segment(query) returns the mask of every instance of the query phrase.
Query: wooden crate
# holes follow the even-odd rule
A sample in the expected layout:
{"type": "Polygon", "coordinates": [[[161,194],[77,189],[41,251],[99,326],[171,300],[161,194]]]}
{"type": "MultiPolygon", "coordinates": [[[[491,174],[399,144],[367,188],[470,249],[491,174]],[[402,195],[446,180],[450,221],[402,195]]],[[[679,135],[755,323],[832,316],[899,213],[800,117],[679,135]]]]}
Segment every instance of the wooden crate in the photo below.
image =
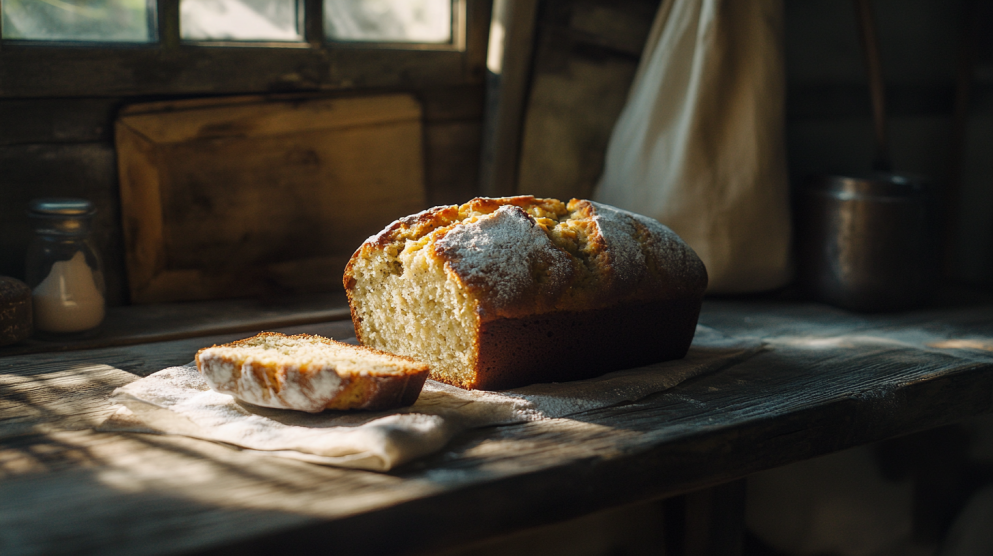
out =
{"type": "Polygon", "coordinates": [[[245,296],[285,291],[326,291],[340,288],[343,265],[363,240],[395,219],[425,208],[421,106],[412,96],[399,94],[355,98],[276,100],[260,97],[156,103],[132,106],[123,111],[115,124],[127,269],[132,303],[144,303],[245,296]]]}

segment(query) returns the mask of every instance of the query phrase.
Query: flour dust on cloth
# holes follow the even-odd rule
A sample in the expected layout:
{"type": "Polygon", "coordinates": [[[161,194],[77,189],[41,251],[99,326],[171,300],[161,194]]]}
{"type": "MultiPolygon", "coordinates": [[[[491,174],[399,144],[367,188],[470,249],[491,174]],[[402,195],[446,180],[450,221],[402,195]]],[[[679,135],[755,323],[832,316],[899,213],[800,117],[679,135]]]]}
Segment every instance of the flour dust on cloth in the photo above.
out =
{"type": "Polygon", "coordinates": [[[782,0],[663,0],[655,19],[624,109],[614,127],[606,152],[603,174],[594,194],[594,200],[653,217],[672,229],[697,252],[707,267],[710,293],[743,293],[773,289],[789,282],[792,272],[789,254],[791,233],[785,143],[785,78],[782,0]]]}
{"type": "Polygon", "coordinates": [[[398,465],[440,450],[458,432],[472,428],[559,418],[638,399],[672,387],[684,380],[734,364],[762,350],[761,340],[728,337],[712,329],[699,325],[691,348],[685,359],[606,374],[594,379],[562,383],[539,384],[498,392],[465,390],[428,379],[415,405],[390,412],[345,412],[327,411],[317,414],[265,408],[239,402],[231,396],[211,391],[193,364],[168,368],[115,390],[110,400],[121,407],[101,425],[98,430],[174,434],[214,441],[274,455],[323,464],[380,471],[386,471],[398,465]]]}

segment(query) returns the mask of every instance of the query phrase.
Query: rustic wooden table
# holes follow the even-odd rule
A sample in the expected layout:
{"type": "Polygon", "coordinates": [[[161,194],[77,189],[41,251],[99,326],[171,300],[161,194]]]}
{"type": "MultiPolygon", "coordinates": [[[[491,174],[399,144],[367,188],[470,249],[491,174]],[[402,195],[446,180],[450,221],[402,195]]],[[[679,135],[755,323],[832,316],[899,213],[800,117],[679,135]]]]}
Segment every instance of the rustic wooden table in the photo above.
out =
{"type": "MultiPolygon", "coordinates": [[[[567,418],[475,430],[457,437],[444,451],[386,474],[326,467],[239,451],[222,445],[180,437],[95,432],[91,429],[111,412],[106,396],[116,387],[170,365],[188,363],[200,347],[245,336],[246,328],[227,318],[212,329],[237,332],[155,342],[157,336],[144,328],[138,344],[57,352],[23,353],[24,348],[0,350],[0,554],[163,554],[214,551],[252,555],[305,552],[316,547],[339,554],[417,553],[459,544],[625,504],[676,495],[731,481],[757,471],[842,449],[958,421],[993,410],[993,303],[974,301],[896,315],[856,315],[820,305],[778,300],[709,300],[700,321],[729,335],[762,337],[770,348],[744,362],[639,401],[567,418]]],[[[175,316],[162,338],[182,337],[182,323],[196,323],[200,332],[212,330],[207,317],[189,318],[196,306],[158,312],[175,316]]],[[[348,320],[296,325],[285,329],[345,337],[352,333],[348,320]]],[[[286,325],[294,319],[275,310],[271,322],[286,325]]]]}

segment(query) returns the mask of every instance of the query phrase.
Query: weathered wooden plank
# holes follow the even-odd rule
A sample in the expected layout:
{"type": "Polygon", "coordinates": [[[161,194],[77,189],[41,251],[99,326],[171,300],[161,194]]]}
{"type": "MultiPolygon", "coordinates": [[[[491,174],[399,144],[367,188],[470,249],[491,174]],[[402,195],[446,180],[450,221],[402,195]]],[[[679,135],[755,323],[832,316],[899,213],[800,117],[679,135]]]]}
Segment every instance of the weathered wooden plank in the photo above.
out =
{"type": "Polygon", "coordinates": [[[0,102],[0,145],[50,143],[111,142],[113,115],[123,100],[118,98],[82,98],[78,99],[50,99],[4,100],[0,102]]]}
{"type": "Polygon", "coordinates": [[[466,29],[465,46],[467,54],[465,60],[465,77],[475,83],[482,85],[486,74],[486,60],[488,53],[488,47],[491,15],[493,7],[493,0],[469,0],[465,1],[466,9],[466,29]]]}
{"type": "Polygon", "coordinates": [[[36,367],[26,366],[18,368],[16,373],[4,372],[0,376],[0,438],[53,429],[72,430],[93,429],[114,412],[105,399],[113,389],[132,382],[137,376],[104,364],[81,364],[65,366],[59,371],[42,372],[36,367]]]}
{"type": "Polygon", "coordinates": [[[516,192],[563,199],[590,197],[602,171],[603,158],[611,132],[626,101],[629,88],[658,3],[654,0],[627,0],[623,2],[607,2],[600,0],[585,0],[581,2],[551,1],[548,5],[539,24],[530,91],[523,123],[516,192]]]}
{"type": "Polygon", "coordinates": [[[476,196],[478,191],[479,162],[481,143],[481,124],[478,120],[470,121],[463,121],[428,122],[425,126],[425,151],[426,161],[425,168],[428,200],[428,204],[434,206],[445,204],[461,204],[476,196]]]}
{"type": "Polygon", "coordinates": [[[570,35],[576,41],[621,53],[627,54],[635,58],[640,57],[655,14],[660,2],[656,0],[629,0],[605,2],[601,0],[585,0],[568,2],[550,2],[550,7],[541,25],[546,28],[556,28],[570,35]]]}
{"type": "Polygon", "coordinates": [[[482,117],[484,93],[481,85],[427,89],[417,94],[424,107],[424,132],[425,174],[428,206],[462,203],[478,194],[479,166],[482,136],[482,117]]]}
{"type": "Polygon", "coordinates": [[[560,198],[589,197],[602,171],[603,155],[614,124],[621,110],[658,2],[633,0],[622,2],[548,2],[540,22],[530,88],[520,142],[519,167],[514,181],[518,193],[560,198]]]}
{"type": "MultiPolygon", "coordinates": [[[[615,122],[625,104],[628,88],[637,67],[636,61],[618,57],[589,58],[571,52],[540,52],[524,123],[517,188],[518,193],[564,199],[590,197],[602,171],[604,155],[615,122]]],[[[546,36],[541,44],[548,49],[563,48],[554,37],[546,36]]]]}
{"type": "Polygon", "coordinates": [[[168,94],[232,94],[268,91],[279,92],[329,90],[347,88],[439,86],[478,82],[480,77],[468,78],[463,74],[466,53],[455,51],[402,50],[350,48],[330,50],[307,48],[282,47],[264,48],[255,47],[219,48],[184,46],[168,50],[153,48],[112,48],[25,46],[5,45],[0,68],[0,98],[87,96],[122,96],[168,94]]]}
{"type": "Polygon", "coordinates": [[[993,295],[979,290],[944,290],[937,295],[930,306],[918,310],[893,313],[855,313],[818,303],[808,302],[789,293],[777,299],[728,302],[710,300],[703,306],[701,319],[710,325],[735,335],[774,337],[827,336],[857,333],[864,330],[903,331],[904,335],[916,333],[978,335],[990,335],[990,305],[993,301],[993,295]]]}
{"type": "Polygon", "coordinates": [[[735,481],[684,495],[685,511],[684,550],[673,553],[688,556],[741,556],[745,524],[746,481],[741,479],[735,481]]]}
{"type": "Polygon", "coordinates": [[[0,459],[6,470],[15,470],[16,476],[3,473],[4,504],[0,504],[0,542],[5,554],[51,554],[59,551],[80,554],[171,554],[228,542],[237,529],[262,534],[316,522],[315,513],[332,512],[340,516],[366,510],[399,497],[412,498],[432,490],[431,484],[411,485],[391,493],[403,481],[386,475],[348,473],[344,471],[275,459],[181,438],[134,435],[123,436],[85,432],[48,433],[40,443],[5,445],[0,459]],[[51,519],[50,524],[33,520],[53,510],[61,516],[86,516],[104,524],[88,531],[79,529],[77,517],[51,519]],[[334,503],[334,488],[353,495],[334,503]],[[272,496],[272,488],[276,486],[293,496],[272,496]],[[228,492],[223,501],[210,493],[228,492]],[[258,479],[282,477],[274,482],[258,479]]]}
{"type": "Polygon", "coordinates": [[[232,138],[256,139],[276,135],[303,134],[316,131],[340,130],[355,127],[387,125],[400,121],[420,120],[422,116],[422,110],[418,102],[406,95],[378,95],[358,97],[354,96],[343,98],[301,98],[290,100],[277,97],[252,96],[152,102],[128,106],[119,113],[124,124],[155,145],[177,144],[197,140],[232,138]]]}
{"type": "Polygon", "coordinates": [[[218,300],[195,303],[180,303],[114,307],[108,309],[106,318],[95,337],[61,340],[40,340],[30,339],[14,345],[0,347],[0,357],[6,356],[130,345],[220,334],[349,319],[350,315],[344,292],[252,299],[218,300]]]}
{"type": "Polygon", "coordinates": [[[484,139],[480,175],[480,192],[487,196],[500,196],[513,195],[515,191],[520,152],[522,123],[527,102],[534,48],[534,40],[538,10],[538,0],[519,0],[512,2],[502,2],[494,5],[493,26],[501,34],[491,37],[491,46],[488,56],[486,80],[487,96],[484,126],[484,139]]]}
{"type": "Polygon", "coordinates": [[[484,98],[484,89],[482,85],[474,84],[460,86],[427,88],[416,92],[416,95],[423,105],[424,119],[426,124],[456,120],[469,120],[480,121],[482,117],[484,98]]]}
{"type": "MultiPolygon", "coordinates": [[[[767,337],[772,349],[742,363],[637,402],[556,420],[472,431],[456,439],[445,451],[385,475],[347,471],[279,460],[186,439],[71,432],[16,437],[0,441],[0,465],[6,477],[0,484],[0,540],[15,553],[74,551],[147,554],[223,547],[232,553],[270,554],[333,548],[336,554],[409,553],[443,547],[577,516],[608,507],[680,493],[729,481],[759,470],[989,412],[993,406],[993,359],[982,349],[921,348],[914,342],[973,337],[992,331],[993,311],[987,306],[930,314],[931,326],[919,324],[927,313],[882,316],[870,327],[863,317],[805,305],[783,317],[806,332],[803,342],[762,303],[707,302],[702,321],[767,337]],[[46,536],[29,525],[57,521],[55,534],[46,536]],[[51,518],[57,506],[61,519],[51,518]]],[[[155,345],[66,354],[78,358],[102,351],[104,359],[89,357],[95,363],[115,361],[143,369],[178,355],[189,357],[194,339],[155,345]]],[[[37,368],[58,369],[54,357],[37,368]]]]}

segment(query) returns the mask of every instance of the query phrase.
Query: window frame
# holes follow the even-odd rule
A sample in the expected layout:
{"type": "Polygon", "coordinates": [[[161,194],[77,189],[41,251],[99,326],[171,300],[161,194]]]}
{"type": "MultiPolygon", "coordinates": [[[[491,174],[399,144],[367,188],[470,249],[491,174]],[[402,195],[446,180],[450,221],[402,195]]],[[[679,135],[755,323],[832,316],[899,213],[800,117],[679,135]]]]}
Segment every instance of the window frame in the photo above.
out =
{"type": "Polygon", "coordinates": [[[239,94],[243,93],[321,91],[360,88],[418,88],[481,83],[491,2],[484,0],[453,0],[452,43],[434,44],[329,41],[324,33],[323,0],[302,0],[304,42],[181,41],[178,0],[155,0],[157,9],[155,15],[156,41],[147,43],[74,43],[0,39],[0,98],[29,98],[239,94]]]}

